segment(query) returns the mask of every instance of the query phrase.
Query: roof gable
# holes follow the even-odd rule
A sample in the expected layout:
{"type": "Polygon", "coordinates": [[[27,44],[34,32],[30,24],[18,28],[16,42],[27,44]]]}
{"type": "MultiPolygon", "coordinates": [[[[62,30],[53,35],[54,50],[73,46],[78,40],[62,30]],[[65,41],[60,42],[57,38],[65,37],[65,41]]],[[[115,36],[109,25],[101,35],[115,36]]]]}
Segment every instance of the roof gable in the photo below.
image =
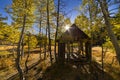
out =
{"type": "Polygon", "coordinates": [[[87,34],[86,34],[81,30],[80,30],[74,23],[71,27],[62,34],[59,40],[66,42],[69,41],[73,41],[71,42],[77,41],[81,41],[87,39],[85,40],[89,40],[90,39],[87,34]]]}

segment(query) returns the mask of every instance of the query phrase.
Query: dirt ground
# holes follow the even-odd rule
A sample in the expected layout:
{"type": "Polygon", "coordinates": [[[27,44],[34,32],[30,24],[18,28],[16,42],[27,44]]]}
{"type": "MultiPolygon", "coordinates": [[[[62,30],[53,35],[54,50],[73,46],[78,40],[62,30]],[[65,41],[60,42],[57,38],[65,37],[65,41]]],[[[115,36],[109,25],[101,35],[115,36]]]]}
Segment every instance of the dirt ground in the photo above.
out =
{"type": "MultiPolygon", "coordinates": [[[[79,62],[79,66],[74,64],[66,64],[66,65],[62,67],[60,66],[55,65],[57,64],[52,64],[54,65],[50,66],[49,58],[46,58],[48,59],[42,62],[40,62],[40,64],[36,66],[32,69],[30,70],[28,75],[26,75],[27,80],[42,80],[43,77],[43,80],[119,80],[120,78],[120,67],[117,60],[116,59],[116,54],[112,50],[104,48],[104,71],[101,70],[101,62],[102,48],[100,47],[93,47],[92,50],[92,64],[90,68],[89,64],[84,64],[84,65],[80,63],[79,62]],[[104,75],[101,74],[104,73],[104,75]],[[91,70],[92,69],[94,70],[91,70]]],[[[17,72],[15,68],[11,67],[8,69],[0,70],[0,80],[3,79],[1,80],[5,80],[10,76],[11,76],[17,72]]],[[[39,60],[39,48],[32,50],[31,53],[29,60],[30,61],[29,64],[31,64],[39,60]]],[[[0,50],[5,50],[5,48],[0,48],[0,50]]],[[[9,50],[10,49],[13,47],[9,46],[9,50]]],[[[52,50],[54,49],[52,46],[52,50]]],[[[8,49],[7,47],[6,49],[8,49]]]]}

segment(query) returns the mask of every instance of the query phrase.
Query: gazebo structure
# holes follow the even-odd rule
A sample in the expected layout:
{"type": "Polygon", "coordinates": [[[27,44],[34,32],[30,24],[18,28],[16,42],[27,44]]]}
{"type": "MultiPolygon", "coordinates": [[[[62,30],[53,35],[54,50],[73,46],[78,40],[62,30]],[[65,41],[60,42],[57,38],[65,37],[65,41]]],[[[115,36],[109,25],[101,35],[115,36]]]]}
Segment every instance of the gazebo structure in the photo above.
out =
{"type": "Polygon", "coordinates": [[[79,61],[82,61],[82,59],[85,61],[90,61],[91,59],[91,41],[89,37],[87,36],[89,35],[87,35],[74,24],[71,26],[70,27],[70,28],[64,32],[58,40],[58,60],[60,63],[64,63],[66,61],[64,60],[70,61],[71,58],[74,58],[79,61]]]}

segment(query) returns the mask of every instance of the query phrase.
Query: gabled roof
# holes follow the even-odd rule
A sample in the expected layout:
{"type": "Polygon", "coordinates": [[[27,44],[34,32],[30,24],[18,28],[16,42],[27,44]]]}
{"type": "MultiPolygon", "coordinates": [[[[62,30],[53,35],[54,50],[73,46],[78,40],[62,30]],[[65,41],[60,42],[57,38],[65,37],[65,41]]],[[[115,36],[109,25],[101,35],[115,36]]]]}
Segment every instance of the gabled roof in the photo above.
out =
{"type": "Polygon", "coordinates": [[[60,41],[64,42],[68,42],[68,41],[72,42],[79,41],[90,40],[90,39],[87,34],[86,34],[81,30],[74,24],[70,27],[70,28],[63,33],[59,39],[60,41]]]}

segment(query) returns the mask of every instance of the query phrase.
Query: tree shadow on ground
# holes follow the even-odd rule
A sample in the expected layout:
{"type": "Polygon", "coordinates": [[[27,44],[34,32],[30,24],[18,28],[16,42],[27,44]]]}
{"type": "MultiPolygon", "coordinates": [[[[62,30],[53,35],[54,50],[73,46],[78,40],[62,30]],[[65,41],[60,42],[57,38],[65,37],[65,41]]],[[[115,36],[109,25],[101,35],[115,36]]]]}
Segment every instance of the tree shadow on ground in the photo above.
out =
{"type": "Polygon", "coordinates": [[[91,64],[89,63],[83,63],[79,62],[75,63],[76,62],[72,63],[74,62],[68,62],[70,63],[66,63],[63,65],[59,65],[56,63],[51,66],[47,68],[43,75],[43,79],[41,80],[114,80],[109,74],[102,70],[101,66],[97,63],[95,62],[91,62],[91,64]]]}

